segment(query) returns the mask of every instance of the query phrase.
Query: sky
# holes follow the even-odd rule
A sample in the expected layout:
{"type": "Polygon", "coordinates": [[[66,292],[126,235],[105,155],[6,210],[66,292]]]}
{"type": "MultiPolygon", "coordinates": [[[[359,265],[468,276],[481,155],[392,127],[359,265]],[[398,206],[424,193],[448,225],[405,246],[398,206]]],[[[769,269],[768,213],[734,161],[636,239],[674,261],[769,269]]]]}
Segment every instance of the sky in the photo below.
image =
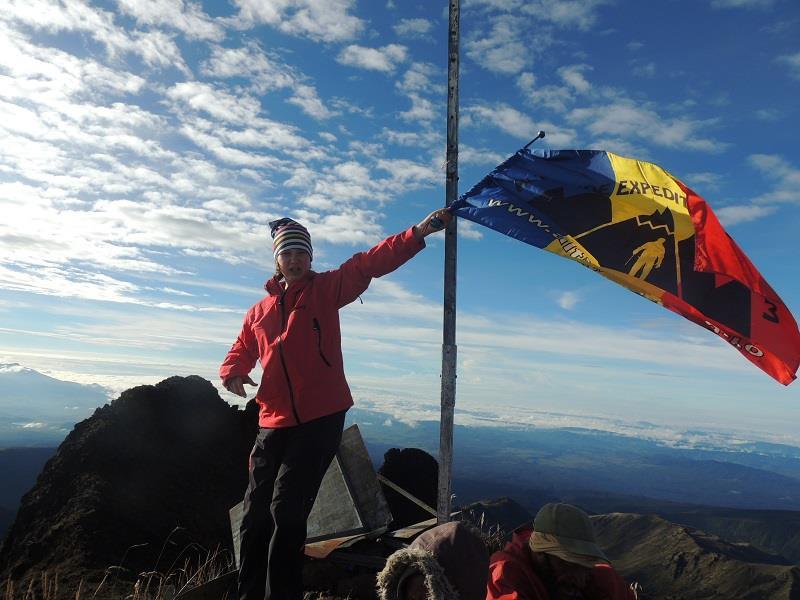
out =
{"type": "MultiPolygon", "coordinates": [[[[315,270],[329,269],[444,205],[448,3],[389,0],[108,0],[4,0],[0,28],[0,360],[64,380],[106,386],[112,394],[173,375],[199,374],[218,385],[217,368],[238,332],[246,309],[260,299],[273,266],[267,222],[286,215],[304,223],[313,235],[315,270]]],[[[459,192],[464,192],[543,129],[542,149],[601,149],[659,164],[703,196],[795,316],[800,310],[800,285],[793,237],[800,226],[800,157],[795,140],[800,124],[800,5],[794,0],[461,0],[459,192]]],[[[570,262],[462,220],[458,225],[458,367],[456,423],[476,414],[486,422],[666,431],[665,436],[690,436],[700,430],[738,439],[760,439],[800,445],[800,383],[783,388],[711,333],[570,262]]],[[[390,276],[375,280],[363,297],[342,311],[343,346],[349,382],[360,407],[385,411],[406,422],[437,418],[440,393],[443,237],[437,233],[423,252],[390,276]]]]}

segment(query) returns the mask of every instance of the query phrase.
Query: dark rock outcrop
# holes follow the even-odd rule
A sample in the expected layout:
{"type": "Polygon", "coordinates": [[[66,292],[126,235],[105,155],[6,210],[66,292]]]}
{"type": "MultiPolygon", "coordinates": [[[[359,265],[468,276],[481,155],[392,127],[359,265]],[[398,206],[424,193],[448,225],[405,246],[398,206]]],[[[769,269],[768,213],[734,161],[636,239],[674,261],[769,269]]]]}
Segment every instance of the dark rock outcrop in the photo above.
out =
{"type": "Polygon", "coordinates": [[[133,576],[144,571],[169,571],[172,564],[180,564],[191,554],[199,555],[231,540],[227,509],[241,500],[247,481],[247,459],[258,426],[252,405],[244,412],[225,403],[211,384],[198,376],[168,378],[154,386],[141,386],[125,391],[112,403],[96,410],[91,417],[77,424],[45,466],[34,487],[23,498],[15,520],[0,550],[0,578],[16,580],[19,585],[42,572],[58,573],[63,585],[83,577],[89,581],[100,579],[109,566],[120,565],[126,570],[116,572],[133,576]]]}
{"type": "MultiPolygon", "coordinates": [[[[438,463],[435,458],[423,450],[416,448],[393,448],[384,453],[384,464],[378,469],[379,473],[432,508],[437,507],[438,481],[438,463]]],[[[381,486],[393,517],[392,526],[396,530],[434,517],[415,503],[382,483],[381,486]]]]}

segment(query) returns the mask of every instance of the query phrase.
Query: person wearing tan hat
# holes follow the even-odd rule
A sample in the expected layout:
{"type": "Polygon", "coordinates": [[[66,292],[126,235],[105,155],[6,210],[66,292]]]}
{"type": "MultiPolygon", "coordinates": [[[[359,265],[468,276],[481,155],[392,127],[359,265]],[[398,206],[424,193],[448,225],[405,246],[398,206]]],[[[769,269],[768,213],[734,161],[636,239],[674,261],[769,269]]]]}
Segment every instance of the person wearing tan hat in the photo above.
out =
{"type": "Polygon", "coordinates": [[[636,594],[614,570],[605,554],[596,542],[591,522],[587,514],[577,507],[564,503],[550,503],[543,506],[536,515],[532,528],[524,527],[515,531],[511,541],[500,551],[493,554],[490,560],[490,575],[487,587],[486,600],[636,600],[636,594]]]}
{"type": "Polygon", "coordinates": [[[302,565],[308,518],[323,477],[339,446],[346,412],[354,402],[345,377],[341,340],[339,310],[362,294],[374,278],[389,274],[425,248],[424,237],[445,227],[453,215],[441,208],[404,232],[388,237],[371,249],[353,256],[338,268],[318,273],[312,270],[313,248],[309,231],[303,225],[287,217],[269,223],[276,273],[265,285],[267,295],[248,310],[238,336],[218,371],[226,390],[246,398],[244,385],[257,385],[248,375],[259,360],[263,371],[255,398],[259,406],[259,430],[249,461],[249,483],[245,493],[240,533],[239,600],[303,600],[302,565]]]}

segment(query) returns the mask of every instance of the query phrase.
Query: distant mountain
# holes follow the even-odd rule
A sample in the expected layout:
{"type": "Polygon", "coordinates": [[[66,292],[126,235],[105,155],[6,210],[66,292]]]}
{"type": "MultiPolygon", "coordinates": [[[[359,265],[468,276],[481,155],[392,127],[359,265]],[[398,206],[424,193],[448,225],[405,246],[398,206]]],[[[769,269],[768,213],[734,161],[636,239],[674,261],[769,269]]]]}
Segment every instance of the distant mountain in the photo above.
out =
{"type": "MultiPolygon", "coordinates": [[[[800,510],[800,458],[784,448],[759,449],[751,452],[730,452],[691,450],[667,447],[651,441],[591,430],[482,427],[455,426],[454,437],[454,476],[460,480],[478,482],[500,489],[510,485],[515,488],[545,491],[554,496],[562,496],[591,490],[608,494],[646,497],[674,502],[753,509],[800,510]]],[[[391,420],[389,415],[353,408],[348,416],[348,421],[359,422],[366,443],[373,457],[380,456],[390,447],[418,447],[437,455],[439,440],[438,422],[428,421],[410,425],[391,420]]],[[[454,489],[464,503],[481,499],[480,490],[454,489]]],[[[498,495],[511,495],[507,490],[498,495]]]]}
{"type": "Polygon", "coordinates": [[[800,512],[796,511],[741,509],[702,506],[662,501],[646,498],[586,492],[564,496],[564,500],[580,506],[593,513],[605,513],[615,511],[654,514],[672,522],[700,529],[719,536],[733,543],[747,543],[770,553],[783,556],[796,564],[800,564],[800,512]]]}
{"type": "Polygon", "coordinates": [[[96,409],[109,401],[107,390],[100,385],[85,385],[59,380],[15,363],[0,363],[0,396],[2,407],[0,411],[0,448],[24,446],[54,446],[61,442],[74,425],[88,416],[96,409]]]}
{"type": "Polygon", "coordinates": [[[732,544],[702,531],[674,524],[657,516],[622,513],[612,513],[593,517],[592,521],[599,544],[604,550],[617,570],[629,581],[636,581],[644,588],[640,598],[672,600],[701,598],[709,600],[790,600],[800,597],[800,567],[792,565],[781,557],[765,553],[745,544],[732,544]]]}
{"type": "Polygon", "coordinates": [[[196,377],[173,377],[153,386],[141,386],[124,391],[121,396],[74,427],[43,470],[32,490],[24,496],[16,517],[0,549],[0,582],[11,578],[26,587],[25,581],[44,570],[57,571],[63,596],[85,576],[87,582],[101,580],[107,568],[124,562],[121,574],[166,569],[178,559],[207,554],[219,545],[230,546],[231,540],[228,509],[240,501],[247,483],[247,461],[256,431],[256,416],[251,407],[247,412],[226,404],[209,381],[196,377]]]}

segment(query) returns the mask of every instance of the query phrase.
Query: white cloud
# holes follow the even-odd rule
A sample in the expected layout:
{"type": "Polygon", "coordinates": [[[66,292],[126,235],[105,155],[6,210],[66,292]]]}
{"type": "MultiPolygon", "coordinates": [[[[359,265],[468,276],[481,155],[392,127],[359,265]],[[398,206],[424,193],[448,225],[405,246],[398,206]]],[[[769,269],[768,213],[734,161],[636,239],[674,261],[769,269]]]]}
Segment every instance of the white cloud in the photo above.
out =
{"type": "Polygon", "coordinates": [[[496,11],[529,15],[540,21],[546,21],[560,27],[587,30],[595,24],[598,17],[597,13],[599,8],[612,3],[611,0],[465,0],[464,5],[465,10],[475,9],[487,12],[496,11]]]}
{"type": "Polygon", "coordinates": [[[376,163],[377,168],[389,172],[395,185],[400,185],[407,190],[430,186],[434,185],[443,181],[444,177],[444,172],[433,167],[434,166],[419,163],[405,159],[379,159],[376,163]]]}
{"type": "Polygon", "coordinates": [[[782,56],[778,58],[778,61],[788,66],[791,76],[794,78],[800,79],[800,52],[794,54],[782,56]]]}
{"type": "Polygon", "coordinates": [[[436,118],[440,109],[431,101],[413,92],[407,95],[413,104],[409,110],[401,112],[399,115],[403,120],[414,123],[425,122],[429,122],[436,118]]]}
{"type": "Polygon", "coordinates": [[[430,148],[439,148],[444,143],[442,133],[430,130],[401,131],[384,128],[382,131],[382,138],[388,142],[403,146],[416,146],[430,148]]]}
{"type": "Polygon", "coordinates": [[[240,77],[245,77],[250,80],[257,91],[263,93],[274,90],[294,86],[297,77],[293,70],[275,57],[267,54],[257,42],[250,42],[243,46],[233,48],[216,45],[210,45],[210,57],[201,64],[201,73],[206,76],[227,78],[240,77]]]}
{"type": "Polygon", "coordinates": [[[527,20],[518,16],[506,15],[498,15],[492,20],[490,33],[478,31],[466,41],[464,45],[467,56],[483,68],[500,73],[513,75],[521,72],[528,66],[531,60],[531,53],[526,41],[526,28],[527,20]]]}
{"type": "Polygon", "coordinates": [[[307,166],[299,166],[293,169],[291,175],[282,185],[295,191],[299,203],[303,208],[298,215],[315,227],[324,230],[324,239],[336,243],[366,244],[378,241],[381,230],[377,222],[377,214],[371,212],[376,203],[389,202],[393,197],[407,192],[431,187],[441,182],[445,174],[431,165],[404,159],[387,159],[377,156],[375,150],[364,155],[364,162],[353,160],[343,160],[321,169],[313,169],[307,166]],[[321,216],[321,212],[336,210],[339,213],[321,216]]]}
{"type": "Polygon", "coordinates": [[[457,229],[459,239],[463,239],[475,241],[479,240],[483,238],[483,233],[474,222],[464,219],[459,219],[457,229]]]}
{"type": "Polygon", "coordinates": [[[583,74],[593,68],[589,65],[581,64],[563,66],[558,69],[557,73],[563,85],[542,85],[537,87],[534,73],[526,72],[521,73],[517,79],[516,84],[531,106],[546,107],[560,113],[566,112],[569,105],[573,104],[576,98],[580,95],[587,94],[592,91],[592,85],[583,74]]]}
{"type": "Polygon", "coordinates": [[[328,132],[318,132],[319,137],[320,137],[324,140],[329,143],[335,143],[338,139],[335,135],[328,132]]]}
{"type": "Polygon", "coordinates": [[[393,28],[398,36],[419,37],[429,34],[433,27],[433,23],[431,20],[422,18],[410,18],[406,19],[401,19],[393,28]]]}
{"type": "Polygon", "coordinates": [[[390,44],[379,48],[372,48],[356,45],[350,45],[342,49],[337,58],[337,61],[342,64],[359,68],[384,72],[392,72],[396,68],[398,64],[404,62],[407,56],[407,47],[396,44],[390,44]]]}
{"type": "Polygon", "coordinates": [[[577,93],[585,94],[591,91],[591,85],[584,76],[583,71],[592,70],[591,65],[581,64],[559,67],[558,73],[562,80],[577,93]]]}
{"type": "Polygon", "coordinates": [[[585,126],[592,135],[599,136],[613,135],[626,140],[639,138],[655,146],[688,148],[706,152],[722,152],[727,145],[711,138],[702,136],[701,131],[710,124],[685,117],[669,118],[659,114],[651,108],[626,100],[619,100],[606,105],[599,105],[587,108],[578,108],[568,112],[567,119],[571,123],[585,126]]]}
{"type": "Polygon", "coordinates": [[[652,78],[656,76],[657,69],[655,64],[653,61],[644,63],[638,60],[630,61],[631,67],[631,72],[636,76],[646,78],[652,78]]]}
{"type": "Polygon", "coordinates": [[[760,120],[768,122],[775,122],[781,120],[786,114],[782,111],[777,109],[769,108],[761,109],[755,111],[755,116],[760,120]]]}
{"type": "MultiPolygon", "coordinates": [[[[179,131],[194,142],[197,146],[206,150],[219,160],[235,167],[248,167],[264,169],[274,169],[279,170],[283,167],[289,167],[285,162],[272,155],[248,151],[233,147],[220,138],[218,131],[208,132],[194,125],[186,123],[179,131]]],[[[233,136],[238,132],[221,132],[233,136]]],[[[250,132],[242,132],[246,135],[250,132]]]]}
{"type": "Polygon", "coordinates": [[[325,105],[314,86],[301,74],[275,56],[269,56],[257,42],[251,42],[241,47],[231,48],[214,45],[211,48],[211,56],[201,64],[201,72],[206,76],[228,78],[240,77],[247,78],[253,91],[262,95],[268,92],[285,88],[291,89],[293,93],[287,102],[297,105],[308,115],[321,120],[331,118],[337,114],[325,105]]]}
{"type": "Polygon", "coordinates": [[[712,172],[696,172],[694,173],[689,173],[681,179],[688,184],[696,191],[698,191],[702,188],[713,190],[718,190],[723,179],[723,178],[720,174],[712,172]]]}
{"type": "Polygon", "coordinates": [[[523,11],[535,17],[547,20],[558,26],[566,28],[576,28],[584,31],[590,29],[596,22],[598,17],[597,13],[599,8],[605,5],[611,4],[611,0],[529,0],[523,4],[523,11]]]}
{"type": "Polygon", "coordinates": [[[772,184],[772,189],[755,199],[756,202],[773,203],[793,203],[800,204],[800,168],[794,166],[780,156],[764,154],[753,154],[748,157],[748,161],[762,173],[772,184]]]}
{"type": "Polygon", "coordinates": [[[64,3],[55,3],[44,0],[5,0],[3,10],[3,20],[21,22],[28,26],[52,32],[67,31],[85,31],[90,33],[96,40],[107,43],[112,49],[119,44],[124,45],[125,35],[123,30],[116,28],[113,23],[113,14],[98,8],[94,8],[84,1],[74,0],[64,3]]]}
{"type": "Polygon", "coordinates": [[[737,224],[756,220],[774,213],[778,208],[774,206],[758,205],[732,205],[723,207],[715,210],[715,213],[724,226],[731,226],[737,224]]]}
{"type": "Polygon", "coordinates": [[[532,95],[535,90],[536,78],[534,74],[530,72],[521,72],[516,81],[517,86],[524,94],[528,95],[532,95]]]}
{"type": "Polygon", "coordinates": [[[364,29],[364,21],[349,12],[355,7],[355,0],[234,0],[234,4],[239,8],[238,19],[240,26],[246,27],[263,23],[277,28],[287,34],[308,37],[313,40],[327,42],[340,42],[353,39],[364,29]]]}
{"type": "Polygon", "coordinates": [[[557,302],[560,307],[565,310],[572,310],[577,305],[581,298],[577,292],[573,291],[565,291],[560,294],[557,298],[557,302]]]}
{"type": "Polygon", "coordinates": [[[495,127],[506,133],[520,140],[530,141],[539,130],[545,130],[548,143],[556,147],[567,147],[576,141],[576,132],[572,129],[546,121],[536,122],[526,114],[504,103],[490,104],[483,103],[464,106],[462,123],[464,127],[495,127]]]}
{"type": "Polygon", "coordinates": [[[463,144],[459,144],[458,159],[460,164],[472,165],[496,166],[508,157],[500,153],[486,149],[475,148],[471,146],[463,144]]]}
{"type": "Polygon", "coordinates": [[[182,57],[180,50],[174,41],[173,36],[160,31],[148,31],[146,32],[133,32],[132,37],[133,51],[140,55],[147,65],[159,67],[176,67],[187,75],[191,72],[182,57]]]}
{"type": "Polygon", "coordinates": [[[166,91],[166,97],[186,105],[195,111],[202,112],[218,120],[238,124],[246,124],[257,118],[261,108],[260,102],[254,97],[249,95],[235,95],[223,89],[219,89],[211,84],[202,82],[182,82],[174,85],[166,91]]]}
{"type": "Polygon", "coordinates": [[[508,134],[519,139],[530,139],[537,130],[535,123],[529,116],[504,103],[492,104],[477,104],[464,107],[464,113],[467,118],[464,126],[477,125],[487,125],[496,127],[508,134]]]}
{"type": "Polygon", "coordinates": [[[56,108],[69,98],[79,98],[91,90],[133,93],[141,91],[146,81],[139,76],[121,69],[111,69],[90,58],[81,59],[57,49],[40,47],[33,44],[23,35],[5,26],[0,21],[0,64],[11,78],[1,78],[0,83],[3,96],[10,99],[26,99],[30,97],[56,108]]]}
{"type": "Polygon", "coordinates": [[[203,11],[199,3],[187,2],[183,0],[115,0],[121,11],[134,17],[138,23],[151,26],[156,25],[165,25],[175,28],[183,33],[190,39],[198,39],[219,41],[224,38],[225,32],[223,27],[203,11]]]}
{"type": "Polygon", "coordinates": [[[403,76],[403,78],[396,83],[396,88],[401,91],[432,92],[443,95],[447,89],[443,82],[444,74],[439,72],[436,66],[430,63],[414,62],[409,67],[403,76]]]}
{"type": "Polygon", "coordinates": [[[398,92],[408,97],[411,101],[411,108],[400,113],[400,117],[404,120],[412,123],[429,122],[438,116],[439,112],[442,108],[440,102],[435,102],[423,96],[423,94],[438,94],[437,101],[444,97],[446,87],[441,83],[436,83],[433,79],[439,75],[435,66],[429,63],[416,62],[411,64],[401,79],[396,82],[395,87],[398,92]]]}
{"type": "Polygon", "coordinates": [[[20,270],[10,268],[0,263],[0,286],[4,289],[61,297],[77,297],[89,300],[97,300],[109,302],[126,302],[138,290],[134,285],[105,275],[72,269],[64,271],[60,269],[46,268],[39,268],[35,274],[20,270]]]}
{"type": "Polygon", "coordinates": [[[463,4],[464,9],[472,9],[495,10],[512,11],[522,7],[522,0],[465,0],[463,4]]]}
{"type": "Polygon", "coordinates": [[[529,68],[535,56],[547,51],[558,39],[551,24],[564,28],[590,29],[597,20],[597,9],[611,0],[510,0],[472,0],[465,3],[464,10],[476,10],[482,12],[480,19],[486,25],[465,38],[464,46],[466,55],[481,67],[499,74],[515,75],[529,68]]]}
{"type": "Polygon", "coordinates": [[[294,94],[287,102],[297,105],[308,115],[320,120],[328,119],[338,114],[326,107],[313,86],[304,84],[297,84],[294,89],[294,94]]]}
{"type": "MultiPolygon", "coordinates": [[[[0,65],[5,75],[0,78],[0,130],[5,142],[0,149],[0,205],[5,216],[0,227],[0,287],[36,293],[117,302],[132,302],[191,311],[195,308],[144,298],[151,293],[126,279],[133,273],[146,276],[175,275],[174,253],[203,254],[234,263],[253,257],[260,246],[259,218],[241,216],[250,204],[233,174],[195,155],[181,155],[162,146],[161,137],[174,135],[172,115],[155,114],[119,99],[144,90],[146,80],[119,67],[110,69],[90,58],[80,58],[57,49],[35,46],[24,36],[0,23],[0,65]],[[114,202],[120,196],[136,197],[138,202],[114,202]],[[233,220],[229,207],[237,205],[240,211],[233,220]]],[[[236,130],[217,125],[214,132],[226,142],[247,147],[266,147],[292,152],[308,144],[291,129],[258,117],[260,105],[213,88],[191,85],[171,88],[180,121],[186,107],[248,124],[236,130]]],[[[279,159],[265,156],[265,167],[282,167],[279,159]]],[[[192,122],[201,135],[203,119],[194,118],[192,122]]]]}
{"type": "Polygon", "coordinates": [[[767,8],[771,6],[775,3],[775,0],[711,0],[711,7],[720,9],[731,8],[744,8],[748,9],[755,8],[767,8]]]}
{"type": "Polygon", "coordinates": [[[714,210],[723,225],[729,226],[741,223],[754,221],[775,213],[782,203],[800,204],[800,168],[795,167],[779,155],[753,154],[748,157],[748,162],[765,176],[770,183],[768,191],[752,199],[751,203],[724,206],[714,210]]]}
{"type": "Polygon", "coordinates": [[[91,6],[83,0],[67,0],[63,3],[55,4],[46,0],[6,0],[3,7],[2,19],[8,21],[17,21],[37,30],[53,32],[69,31],[84,32],[106,47],[107,52],[111,57],[131,53],[140,55],[148,65],[164,67],[173,66],[188,73],[188,69],[172,37],[160,31],[136,31],[131,34],[114,24],[114,15],[97,7],[91,6]]]}

